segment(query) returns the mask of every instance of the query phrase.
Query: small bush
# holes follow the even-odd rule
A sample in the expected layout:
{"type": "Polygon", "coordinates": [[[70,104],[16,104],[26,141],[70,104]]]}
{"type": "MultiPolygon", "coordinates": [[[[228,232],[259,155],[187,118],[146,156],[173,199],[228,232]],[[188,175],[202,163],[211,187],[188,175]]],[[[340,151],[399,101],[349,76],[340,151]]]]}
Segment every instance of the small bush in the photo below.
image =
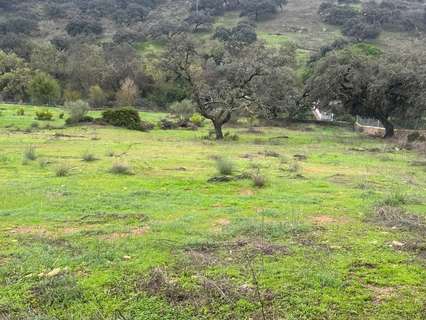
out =
{"type": "Polygon", "coordinates": [[[181,100],[183,101],[173,103],[170,107],[170,110],[172,114],[179,117],[180,119],[189,120],[192,115],[194,114],[195,110],[195,108],[191,100],[187,99],[181,100]]]}
{"type": "Polygon", "coordinates": [[[16,113],[18,117],[19,116],[24,116],[25,114],[25,109],[23,108],[19,108],[16,113]]]}
{"type": "Polygon", "coordinates": [[[25,149],[24,154],[24,160],[31,161],[33,161],[37,159],[37,157],[36,148],[33,146],[29,146],[25,149]]]}
{"type": "Polygon", "coordinates": [[[126,164],[122,163],[115,163],[110,170],[111,173],[119,175],[133,175],[133,172],[130,166],[126,164]]]}
{"type": "Polygon", "coordinates": [[[69,176],[71,168],[66,164],[61,164],[60,166],[56,168],[55,173],[56,176],[59,177],[64,177],[69,176]]]}
{"type": "Polygon", "coordinates": [[[235,168],[234,164],[231,160],[224,158],[220,158],[216,159],[216,166],[219,173],[219,174],[224,175],[232,175],[233,173],[235,168]]]}
{"type": "Polygon", "coordinates": [[[198,127],[202,127],[204,126],[205,118],[203,116],[198,113],[194,113],[189,120],[190,120],[190,122],[194,124],[194,125],[198,127]]]}
{"type": "Polygon", "coordinates": [[[60,112],[59,119],[63,119],[65,115],[63,112],[61,114],[60,112]]]}
{"type": "Polygon", "coordinates": [[[39,126],[40,126],[38,122],[32,122],[30,126],[30,127],[36,129],[34,128],[39,128],[39,126]]]}
{"type": "Polygon", "coordinates": [[[178,128],[178,124],[175,122],[169,119],[165,118],[160,120],[159,125],[160,129],[165,130],[171,130],[176,129],[178,128]]]}
{"type": "Polygon", "coordinates": [[[102,120],[111,125],[118,127],[122,127],[133,130],[141,130],[141,119],[137,110],[132,108],[124,107],[123,108],[107,110],[102,113],[102,120]]]}
{"type": "Polygon", "coordinates": [[[252,176],[253,185],[256,187],[261,188],[266,186],[267,181],[266,177],[259,173],[257,173],[252,176]]]}
{"type": "Polygon", "coordinates": [[[88,162],[92,162],[97,160],[97,158],[91,153],[87,151],[83,154],[82,159],[83,161],[88,162]]]}
{"type": "Polygon", "coordinates": [[[74,124],[84,122],[89,122],[93,121],[93,118],[87,116],[88,111],[89,113],[90,108],[88,103],[82,100],[79,100],[75,101],[70,101],[66,102],[65,107],[65,108],[69,110],[70,116],[66,121],[67,124],[74,124]]]}
{"type": "Polygon", "coordinates": [[[40,121],[51,121],[53,119],[53,115],[50,111],[46,110],[42,110],[40,111],[36,111],[36,119],[40,121]]]}

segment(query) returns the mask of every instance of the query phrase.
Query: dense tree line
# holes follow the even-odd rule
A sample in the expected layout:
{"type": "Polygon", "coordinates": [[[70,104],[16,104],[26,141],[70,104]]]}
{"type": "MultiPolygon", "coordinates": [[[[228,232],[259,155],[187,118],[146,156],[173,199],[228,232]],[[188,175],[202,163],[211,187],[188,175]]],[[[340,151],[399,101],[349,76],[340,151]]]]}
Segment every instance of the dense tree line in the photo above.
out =
{"type": "Polygon", "coordinates": [[[359,7],[352,4],[360,2],[355,0],[340,0],[336,3],[332,1],[322,3],[319,8],[319,14],[322,20],[327,23],[341,26],[343,34],[358,41],[360,41],[377,38],[382,30],[406,32],[422,32],[426,31],[426,8],[422,2],[415,1],[409,2],[398,0],[386,0],[381,2],[371,1],[363,3],[359,7]]]}

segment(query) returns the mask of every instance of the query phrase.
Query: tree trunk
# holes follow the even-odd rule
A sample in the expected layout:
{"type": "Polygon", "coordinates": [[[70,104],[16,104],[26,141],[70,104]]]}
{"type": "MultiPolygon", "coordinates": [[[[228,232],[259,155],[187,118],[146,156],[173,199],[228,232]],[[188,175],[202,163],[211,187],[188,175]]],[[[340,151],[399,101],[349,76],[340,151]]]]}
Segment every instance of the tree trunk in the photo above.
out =
{"type": "Polygon", "coordinates": [[[213,121],[213,123],[215,131],[216,139],[219,140],[223,140],[224,138],[224,136],[222,130],[223,123],[215,121],[213,121]]]}
{"type": "Polygon", "coordinates": [[[384,138],[390,138],[394,136],[394,125],[387,119],[380,119],[381,122],[385,128],[385,133],[384,138]]]}

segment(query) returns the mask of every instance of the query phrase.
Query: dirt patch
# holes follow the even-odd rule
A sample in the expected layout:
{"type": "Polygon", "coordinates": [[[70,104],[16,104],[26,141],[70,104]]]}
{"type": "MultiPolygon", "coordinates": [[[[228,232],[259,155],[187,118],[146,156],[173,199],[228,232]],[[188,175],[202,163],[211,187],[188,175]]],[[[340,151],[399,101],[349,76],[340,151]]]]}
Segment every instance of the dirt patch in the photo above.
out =
{"type": "Polygon", "coordinates": [[[215,222],[216,227],[217,226],[227,226],[231,223],[229,219],[223,218],[219,219],[215,222]]]}
{"type": "Polygon", "coordinates": [[[239,194],[242,196],[246,196],[248,197],[253,196],[255,195],[255,191],[254,191],[250,189],[243,189],[241,190],[240,190],[239,194]]]}
{"type": "Polygon", "coordinates": [[[375,304],[379,304],[388,299],[394,296],[396,289],[391,287],[379,287],[372,285],[366,285],[365,287],[371,291],[372,291],[373,297],[373,301],[375,304]]]}
{"type": "Polygon", "coordinates": [[[321,216],[316,216],[311,218],[311,220],[314,224],[318,225],[337,224],[345,224],[349,222],[349,220],[345,217],[333,217],[325,215],[319,215],[321,216]]]}
{"type": "Polygon", "coordinates": [[[46,229],[39,226],[21,226],[23,227],[18,227],[13,229],[9,231],[10,234],[27,235],[46,236],[48,236],[52,234],[46,229]]]}
{"type": "Polygon", "coordinates": [[[104,240],[116,240],[131,237],[139,237],[144,236],[149,230],[149,226],[144,226],[146,227],[140,227],[132,229],[127,232],[116,232],[105,235],[103,235],[100,237],[104,240]]]}

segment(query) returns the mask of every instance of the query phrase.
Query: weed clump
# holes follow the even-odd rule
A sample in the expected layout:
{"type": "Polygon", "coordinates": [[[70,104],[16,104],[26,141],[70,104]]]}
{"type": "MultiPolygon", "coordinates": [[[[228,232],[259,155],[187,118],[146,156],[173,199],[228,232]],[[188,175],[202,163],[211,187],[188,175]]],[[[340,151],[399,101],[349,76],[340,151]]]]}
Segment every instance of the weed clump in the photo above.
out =
{"type": "Polygon", "coordinates": [[[91,153],[87,151],[83,154],[82,159],[83,161],[88,162],[92,162],[97,160],[97,158],[91,153]]]}
{"type": "Polygon", "coordinates": [[[117,175],[132,175],[134,174],[131,167],[129,165],[122,163],[116,163],[111,167],[110,172],[117,175]]]}
{"type": "Polygon", "coordinates": [[[33,161],[37,159],[37,157],[36,148],[33,146],[31,145],[27,147],[24,152],[24,161],[33,161]]]}
{"type": "Polygon", "coordinates": [[[266,186],[267,182],[267,180],[265,176],[264,177],[261,173],[257,173],[252,176],[253,185],[258,188],[262,188],[266,186]]]}
{"type": "Polygon", "coordinates": [[[16,113],[17,116],[24,116],[25,114],[25,109],[21,107],[21,108],[18,109],[16,113]]]}
{"type": "Polygon", "coordinates": [[[65,177],[70,175],[71,168],[66,164],[61,164],[60,166],[56,168],[55,173],[56,176],[59,177],[65,177]]]}
{"type": "Polygon", "coordinates": [[[235,165],[234,164],[230,159],[224,158],[220,158],[216,159],[216,167],[218,171],[219,174],[224,175],[232,175],[235,169],[235,165]]]}
{"type": "Polygon", "coordinates": [[[403,194],[399,192],[394,192],[388,196],[382,201],[378,204],[382,206],[397,207],[401,205],[404,205],[408,203],[408,199],[407,199],[406,195],[403,194]]]}

